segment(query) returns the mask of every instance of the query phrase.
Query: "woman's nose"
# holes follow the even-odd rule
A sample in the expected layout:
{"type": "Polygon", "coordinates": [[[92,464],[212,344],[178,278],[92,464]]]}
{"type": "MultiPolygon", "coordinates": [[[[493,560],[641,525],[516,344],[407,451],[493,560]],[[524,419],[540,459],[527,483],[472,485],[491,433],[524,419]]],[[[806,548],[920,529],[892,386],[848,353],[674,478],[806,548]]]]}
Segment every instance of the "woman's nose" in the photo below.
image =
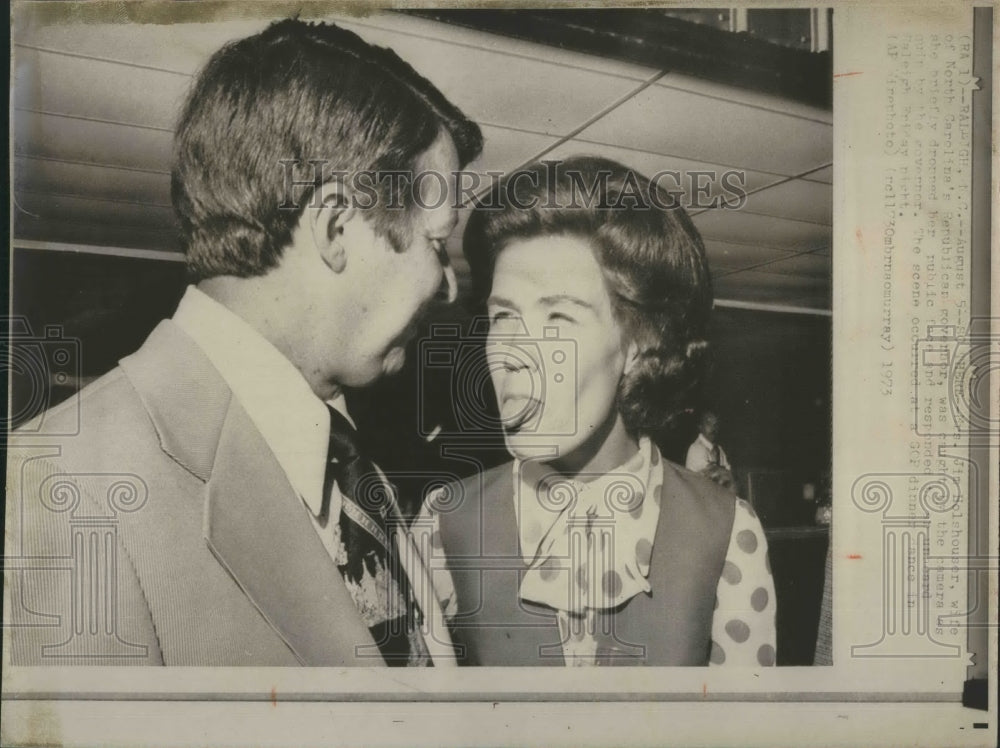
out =
{"type": "Polygon", "coordinates": [[[537,363],[523,345],[513,341],[507,341],[497,345],[492,357],[506,372],[514,372],[537,369],[537,363]]]}

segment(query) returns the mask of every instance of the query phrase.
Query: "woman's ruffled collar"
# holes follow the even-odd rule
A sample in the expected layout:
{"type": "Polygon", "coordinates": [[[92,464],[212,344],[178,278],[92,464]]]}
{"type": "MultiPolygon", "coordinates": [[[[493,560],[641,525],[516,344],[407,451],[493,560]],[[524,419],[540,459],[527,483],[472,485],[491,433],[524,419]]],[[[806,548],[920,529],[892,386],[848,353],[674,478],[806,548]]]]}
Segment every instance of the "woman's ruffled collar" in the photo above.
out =
{"type": "Polygon", "coordinates": [[[522,575],[520,598],[574,614],[583,614],[589,609],[611,609],[619,606],[637,594],[651,591],[648,577],[661,500],[663,474],[661,454],[648,438],[642,437],[637,453],[617,469],[585,480],[565,478],[543,462],[533,461],[514,461],[515,511],[517,515],[522,558],[529,569],[522,575]]]}

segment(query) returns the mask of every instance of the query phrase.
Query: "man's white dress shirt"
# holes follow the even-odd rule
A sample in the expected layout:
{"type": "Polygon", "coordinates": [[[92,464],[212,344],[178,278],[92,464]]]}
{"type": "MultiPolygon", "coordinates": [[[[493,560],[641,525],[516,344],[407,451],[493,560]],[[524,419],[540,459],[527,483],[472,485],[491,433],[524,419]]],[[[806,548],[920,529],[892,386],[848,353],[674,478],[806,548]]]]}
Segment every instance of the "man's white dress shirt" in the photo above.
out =
{"type": "Polygon", "coordinates": [[[727,469],[732,469],[723,449],[709,441],[703,434],[699,433],[697,438],[690,446],[687,453],[685,467],[695,472],[699,472],[709,465],[713,463],[727,469]],[[713,449],[718,449],[718,461],[712,458],[713,449]]]}
{"type": "MultiPolygon", "coordinates": [[[[342,499],[335,482],[330,491],[329,519],[322,525],[321,517],[330,429],[330,418],[323,401],[318,398],[299,371],[279,350],[239,316],[195,287],[189,285],[172,319],[202,350],[226,382],[271,450],[301,499],[324,546],[335,563],[341,552],[339,538],[333,530],[339,523],[342,499]]],[[[397,550],[417,600],[424,612],[424,637],[435,666],[453,664],[454,653],[439,606],[430,590],[429,575],[411,535],[397,534],[397,550]]],[[[350,420],[344,396],[340,394],[327,403],[350,420]]]]}

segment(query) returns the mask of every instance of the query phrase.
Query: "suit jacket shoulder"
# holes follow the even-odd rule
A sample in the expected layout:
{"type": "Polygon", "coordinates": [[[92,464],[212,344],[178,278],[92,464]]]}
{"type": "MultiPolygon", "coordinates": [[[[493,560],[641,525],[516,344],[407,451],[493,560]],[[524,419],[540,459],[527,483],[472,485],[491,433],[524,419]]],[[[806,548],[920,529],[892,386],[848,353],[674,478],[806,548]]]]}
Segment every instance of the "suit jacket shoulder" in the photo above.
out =
{"type": "Polygon", "coordinates": [[[7,516],[15,521],[18,555],[65,559],[60,569],[18,575],[22,605],[10,617],[11,658],[16,664],[150,664],[211,665],[378,664],[360,654],[374,645],[305,509],[264,440],[199,347],[170,321],[161,322],[138,352],[122,360],[118,368],[80,393],[77,400],[42,416],[42,423],[63,429],[61,435],[41,438],[26,429],[11,442],[20,455],[9,463],[8,484],[16,497],[7,516]],[[75,575],[116,572],[118,581],[85,605],[70,594],[75,575]],[[100,642],[74,632],[74,622],[89,612],[114,611],[101,620],[115,635],[100,642]],[[101,552],[77,558],[72,550],[92,537],[101,552]],[[76,407],[80,428],[69,428],[76,407]]]}

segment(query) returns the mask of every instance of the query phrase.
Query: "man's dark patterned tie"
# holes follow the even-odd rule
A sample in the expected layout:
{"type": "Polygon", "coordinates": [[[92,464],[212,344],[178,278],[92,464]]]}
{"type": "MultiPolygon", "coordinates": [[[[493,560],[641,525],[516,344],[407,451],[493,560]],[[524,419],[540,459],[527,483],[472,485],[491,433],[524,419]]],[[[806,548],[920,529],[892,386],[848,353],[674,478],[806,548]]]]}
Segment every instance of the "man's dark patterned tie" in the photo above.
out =
{"type": "Polygon", "coordinates": [[[721,458],[720,449],[718,445],[713,445],[710,451],[710,456],[709,460],[710,464],[718,466],[722,463],[720,463],[721,458]]]}
{"type": "Polygon", "coordinates": [[[335,480],[343,499],[338,528],[345,553],[339,568],[363,619],[370,629],[387,666],[429,665],[426,647],[419,630],[420,612],[414,602],[408,579],[400,563],[393,533],[402,525],[393,498],[393,489],[361,451],[357,432],[342,414],[328,406],[331,422],[327,477],[328,491],[335,480]]]}

